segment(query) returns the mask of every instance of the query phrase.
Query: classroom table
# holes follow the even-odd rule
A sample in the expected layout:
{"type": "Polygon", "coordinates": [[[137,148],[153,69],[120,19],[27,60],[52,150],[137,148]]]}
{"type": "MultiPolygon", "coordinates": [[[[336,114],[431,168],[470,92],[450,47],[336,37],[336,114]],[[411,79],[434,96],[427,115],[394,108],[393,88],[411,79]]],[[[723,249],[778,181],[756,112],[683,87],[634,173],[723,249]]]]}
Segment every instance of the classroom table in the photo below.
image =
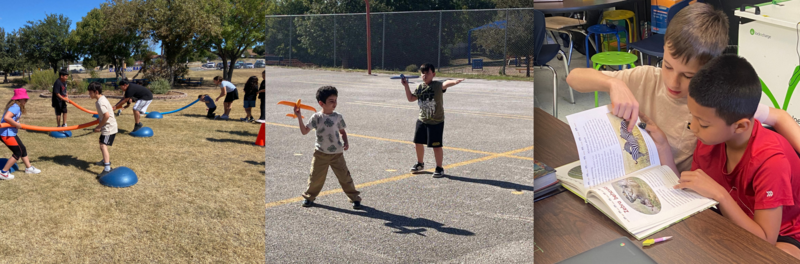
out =
{"type": "MultiPolygon", "coordinates": [[[[671,240],[644,248],[644,252],[659,263],[797,263],[797,260],[772,245],[741,228],[722,216],[710,210],[705,210],[647,238],[674,236],[671,240]]],[[[639,241],[590,204],[586,204],[583,200],[570,192],[563,192],[534,204],[534,243],[534,259],[537,264],[553,263],[558,262],[625,235],[641,248],[641,243],[645,240],[639,241]]],[[[534,108],[534,155],[535,159],[555,168],[579,159],[575,142],[568,125],[538,108],[534,108]]]]}

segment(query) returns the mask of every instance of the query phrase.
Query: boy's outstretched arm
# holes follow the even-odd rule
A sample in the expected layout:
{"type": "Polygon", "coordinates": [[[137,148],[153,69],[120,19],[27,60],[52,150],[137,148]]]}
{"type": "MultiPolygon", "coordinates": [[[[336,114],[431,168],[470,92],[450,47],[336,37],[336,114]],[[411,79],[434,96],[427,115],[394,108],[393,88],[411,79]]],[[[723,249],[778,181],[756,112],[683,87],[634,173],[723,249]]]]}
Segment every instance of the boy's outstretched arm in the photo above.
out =
{"type": "Polygon", "coordinates": [[[661,165],[669,167],[678,177],[680,174],[674,161],[672,151],[668,141],[664,133],[658,128],[656,124],[651,121],[648,117],[640,113],[641,122],[646,124],[645,129],[651,137],[656,145],[659,158],[661,165]]]}
{"type": "MultiPolygon", "coordinates": [[[[771,126],[790,143],[795,150],[796,151],[800,152],[800,125],[798,125],[792,116],[785,111],[777,108],[769,107],[769,112],[767,117],[756,116],[756,118],[763,123],[771,126]]],[[[758,116],[761,109],[762,105],[760,105],[757,114],[758,116]]]]}
{"type": "Polygon", "coordinates": [[[404,86],[406,95],[409,102],[413,102],[417,100],[418,98],[412,94],[409,87],[408,82],[406,79],[401,79],[401,82],[404,86]]]}
{"type": "Polygon", "coordinates": [[[465,79],[461,79],[457,80],[449,80],[444,82],[443,85],[442,90],[445,90],[450,87],[458,84],[464,80],[465,79]]]}
{"type": "Polygon", "coordinates": [[[309,133],[310,129],[306,127],[304,123],[300,112],[300,108],[295,106],[294,113],[297,118],[299,122],[299,127],[302,134],[303,135],[305,135],[309,133]]]}
{"type": "Polygon", "coordinates": [[[596,70],[588,68],[578,68],[571,71],[566,80],[569,86],[575,90],[584,93],[597,91],[608,92],[610,96],[612,107],[611,112],[615,115],[629,121],[628,131],[631,132],[638,118],[639,108],[639,103],[634,96],[625,82],[619,79],[608,76],[596,70]]]}

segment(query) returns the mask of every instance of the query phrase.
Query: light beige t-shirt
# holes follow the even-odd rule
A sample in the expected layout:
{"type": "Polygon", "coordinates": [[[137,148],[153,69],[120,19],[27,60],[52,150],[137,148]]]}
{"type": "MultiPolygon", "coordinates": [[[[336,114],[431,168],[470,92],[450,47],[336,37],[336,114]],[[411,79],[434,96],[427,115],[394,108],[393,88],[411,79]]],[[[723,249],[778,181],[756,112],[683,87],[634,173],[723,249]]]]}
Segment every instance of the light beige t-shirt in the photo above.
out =
{"type": "Polygon", "coordinates": [[[106,112],[111,114],[107,122],[101,129],[101,135],[110,135],[114,134],[118,132],[117,121],[116,123],[115,117],[112,106],[105,96],[100,96],[96,103],[96,107],[98,114],[99,118],[97,118],[101,121],[106,112]]]}
{"type": "MultiPolygon", "coordinates": [[[[691,169],[692,156],[696,146],[697,139],[688,127],[691,117],[687,104],[687,98],[675,99],[669,96],[661,75],[661,68],[650,66],[640,66],[635,68],[618,71],[602,71],[605,75],[622,80],[631,91],[639,103],[640,111],[650,118],[665,134],[670,144],[674,160],[679,171],[687,171],[691,169]]],[[[760,103],[755,118],[763,123],[768,115],[762,114],[769,110],[768,106],[760,103]]]]}

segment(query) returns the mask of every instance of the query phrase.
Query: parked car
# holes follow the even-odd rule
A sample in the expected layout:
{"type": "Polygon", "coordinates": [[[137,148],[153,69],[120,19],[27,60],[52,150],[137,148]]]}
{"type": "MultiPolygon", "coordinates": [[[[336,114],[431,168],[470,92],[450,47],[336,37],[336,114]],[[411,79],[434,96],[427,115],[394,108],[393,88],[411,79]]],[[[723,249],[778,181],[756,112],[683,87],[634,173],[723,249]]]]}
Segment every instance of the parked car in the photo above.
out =
{"type": "Polygon", "coordinates": [[[240,61],[241,62],[237,62],[234,66],[235,69],[240,69],[244,67],[244,63],[240,61]]]}
{"type": "Polygon", "coordinates": [[[221,63],[217,63],[216,66],[216,67],[218,70],[222,70],[224,66],[223,63],[219,62],[221,63]]]}
{"type": "Polygon", "coordinates": [[[245,63],[244,68],[254,68],[254,67],[253,63],[245,63]]]}
{"type": "Polygon", "coordinates": [[[265,63],[262,61],[257,61],[254,66],[256,68],[265,68],[265,63]]]}
{"type": "Polygon", "coordinates": [[[215,63],[211,62],[209,62],[203,67],[208,68],[215,68],[215,63]]]}

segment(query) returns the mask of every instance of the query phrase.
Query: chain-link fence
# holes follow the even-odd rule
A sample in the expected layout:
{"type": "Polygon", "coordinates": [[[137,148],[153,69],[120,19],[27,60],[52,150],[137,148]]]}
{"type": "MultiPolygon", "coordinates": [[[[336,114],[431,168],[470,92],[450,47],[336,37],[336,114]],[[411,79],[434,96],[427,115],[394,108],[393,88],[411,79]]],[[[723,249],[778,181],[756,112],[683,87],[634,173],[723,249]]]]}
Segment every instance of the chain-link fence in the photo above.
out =
{"type": "MultiPolygon", "coordinates": [[[[424,63],[435,64],[438,72],[472,74],[530,76],[533,53],[533,8],[513,9],[438,11],[370,13],[371,68],[391,71],[415,71],[418,66],[424,63]]],[[[267,16],[266,64],[299,67],[330,67],[354,69],[368,69],[367,38],[367,24],[366,13],[353,14],[289,15],[267,16]]]]}

